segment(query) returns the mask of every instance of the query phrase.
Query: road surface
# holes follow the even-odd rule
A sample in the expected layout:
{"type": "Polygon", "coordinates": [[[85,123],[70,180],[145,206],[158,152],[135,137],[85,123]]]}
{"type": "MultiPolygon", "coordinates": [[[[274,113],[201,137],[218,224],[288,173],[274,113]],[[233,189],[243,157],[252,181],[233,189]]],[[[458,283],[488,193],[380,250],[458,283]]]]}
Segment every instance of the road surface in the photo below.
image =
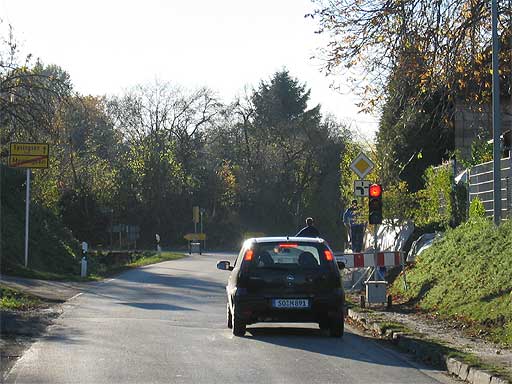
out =
{"type": "Polygon", "coordinates": [[[62,315],[49,330],[48,334],[32,346],[17,363],[6,379],[8,383],[95,383],[345,383],[349,384],[364,383],[455,383],[443,373],[411,362],[405,356],[385,347],[347,326],[343,339],[331,338],[321,332],[315,324],[259,324],[250,326],[244,338],[233,337],[225,322],[225,284],[229,272],[217,270],[215,264],[218,259],[233,259],[234,255],[196,255],[180,260],[161,263],[130,271],[96,286],[67,302],[62,315]]]}

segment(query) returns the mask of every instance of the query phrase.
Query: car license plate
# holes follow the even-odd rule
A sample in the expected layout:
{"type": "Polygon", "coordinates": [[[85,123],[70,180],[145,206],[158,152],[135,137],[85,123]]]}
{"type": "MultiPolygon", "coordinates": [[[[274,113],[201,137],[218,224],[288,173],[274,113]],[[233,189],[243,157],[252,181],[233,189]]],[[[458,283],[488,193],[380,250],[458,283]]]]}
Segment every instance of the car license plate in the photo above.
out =
{"type": "Polygon", "coordinates": [[[294,309],[309,308],[309,300],[307,299],[273,299],[272,302],[272,306],[275,308],[289,308],[294,309]]]}

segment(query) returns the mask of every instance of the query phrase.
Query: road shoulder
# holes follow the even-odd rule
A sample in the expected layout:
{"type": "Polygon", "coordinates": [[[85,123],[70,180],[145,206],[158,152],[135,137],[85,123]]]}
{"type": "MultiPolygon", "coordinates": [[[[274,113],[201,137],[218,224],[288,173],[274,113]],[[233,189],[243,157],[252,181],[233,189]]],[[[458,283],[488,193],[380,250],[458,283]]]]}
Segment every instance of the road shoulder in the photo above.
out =
{"type": "Polygon", "coordinates": [[[11,309],[2,307],[0,311],[0,333],[1,337],[0,344],[0,377],[4,379],[16,362],[31,345],[39,338],[44,336],[47,329],[62,312],[62,304],[94,286],[97,282],[66,282],[42,280],[2,275],[0,281],[1,286],[13,290],[32,302],[28,308],[11,309]]]}
{"type": "Polygon", "coordinates": [[[440,325],[436,328],[428,326],[428,322],[419,318],[384,310],[371,310],[353,307],[348,310],[347,319],[349,323],[381,339],[386,340],[403,350],[415,356],[417,359],[445,370],[460,379],[473,384],[496,384],[509,383],[512,376],[512,351],[501,349],[482,340],[475,341],[471,344],[463,344],[467,340],[461,336],[459,340],[452,332],[446,332],[446,324],[443,332],[440,325]],[[481,348],[475,348],[476,343],[481,348]],[[494,351],[494,357],[490,351],[494,351]]]}

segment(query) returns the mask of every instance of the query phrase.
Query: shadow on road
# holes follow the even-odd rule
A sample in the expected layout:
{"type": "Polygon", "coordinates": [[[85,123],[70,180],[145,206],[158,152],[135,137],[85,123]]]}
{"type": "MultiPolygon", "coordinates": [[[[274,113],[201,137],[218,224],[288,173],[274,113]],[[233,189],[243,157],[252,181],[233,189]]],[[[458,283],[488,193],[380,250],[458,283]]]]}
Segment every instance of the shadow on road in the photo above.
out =
{"type": "Polygon", "coordinates": [[[66,326],[66,327],[58,325],[60,326],[53,326],[50,332],[44,335],[40,336],[40,340],[45,340],[52,343],[62,343],[66,345],[77,344],[83,344],[84,340],[82,339],[83,333],[81,330],[75,327],[66,326]]]}
{"type": "Polygon", "coordinates": [[[117,280],[146,284],[159,285],[163,285],[175,288],[180,288],[194,290],[204,292],[213,292],[224,291],[226,284],[195,277],[178,276],[169,274],[162,274],[153,272],[149,272],[143,269],[139,269],[124,274],[117,277],[117,280]]]}
{"type": "Polygon", "coordinates": [[[152,310],[158,310],[179,311],[181,310],[186,311],[195,311],[195,309],[169,304],[163,303],[157,303],[137,302],[124,302],[120,303],[117,304],[120,304],[125,305],[141,309],[152,310]]]}
{"type": "MultiPolygon", "coordinates": [[[[122,301],[121,304],[150,305],[140,300],[151,291],[151,297],[160,301],[168,301],[170,300],[181,303],[203,303],[213,299],[214,300],[225,299],[225,284],[204,279],[204,277],[180,276],[169,274],[156,273],[149,270],[142,269],[138,269],[123,273],[115,278],[117,284],[106,284],[98,285],[82,291],[85,293],[109,300],[122,301]]],[[[167,304],[158,304],[161,305],[152,308],[146,307],[144,309],[178,310],[187,308],[169,305],[166,309],[162,306],[167,304]]]]}
{"type": "MultiPolygon", "coordinates": [[[[388,349],[379,346],[380,342],[372,338],[348,332],[347,331],[341,339],[330,337],[327,332],[312,328],[288,327],[247,327],[247,333],[251,335],[245,339],[251,339],[258,342],[271,344],[288,348],[341,358],[392,367],[399,367],[406,368],[411,366],[407,361],[397,358],[395,354],[391,354],[388,349]]],[[[436,370],[432,367],[426,367],[427,370],[436,370]]]]}

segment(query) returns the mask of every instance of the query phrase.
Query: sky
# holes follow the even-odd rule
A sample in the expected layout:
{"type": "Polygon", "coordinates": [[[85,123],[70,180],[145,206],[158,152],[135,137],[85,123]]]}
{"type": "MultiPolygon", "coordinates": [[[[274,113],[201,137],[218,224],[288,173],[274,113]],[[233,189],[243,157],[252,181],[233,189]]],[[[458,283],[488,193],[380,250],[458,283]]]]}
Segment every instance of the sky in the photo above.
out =
{"type": "Polygon", "coordinates": [[[242,94],[244,87],[256,87],[261,80],[269,80],[274,73],[285,68],[311,90],[311,107],[321,103],[323,113],[330,113],[350,125],[358,138],[371,140],[377,128],[377,117],[358,113],[356,103],[360,100],[347,89],[336,91],[329,86],[333,81],[342,85],[344,78],[327,77],[320,71],[321,63],[310,58],[325,44],[325,37],[314,33],[318,26],[314,20],[303,16],[313,10],[315,5],[308,0],[86,0],[0,0],[0,16],[5,26],[11,24],[23,52],[28,53],[48,64],[56,64],[68,72],[76,90],[81,94],[102,95],[116,95],[137,84],[151,82],[157,79],[174,83],[190,89],[206,86],[217,92],[223,101],[228,102],[242,94]]]}

